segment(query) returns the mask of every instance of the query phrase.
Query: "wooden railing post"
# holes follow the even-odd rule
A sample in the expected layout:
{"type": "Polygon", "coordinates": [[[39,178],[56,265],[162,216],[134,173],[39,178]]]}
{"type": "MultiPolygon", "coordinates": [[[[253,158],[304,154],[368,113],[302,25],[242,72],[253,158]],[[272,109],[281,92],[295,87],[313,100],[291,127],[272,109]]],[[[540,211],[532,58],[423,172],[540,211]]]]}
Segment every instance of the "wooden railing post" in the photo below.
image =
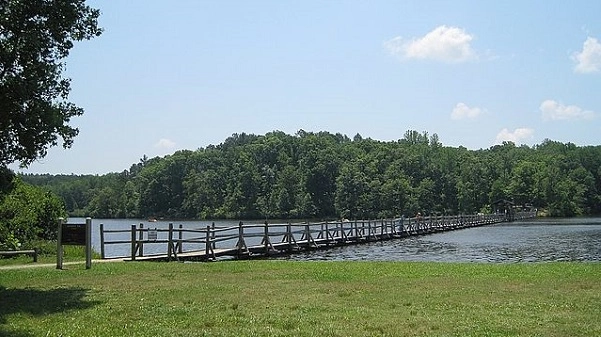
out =
{"type": "Polygon", "coordinates": [[[212,246],[213,243],[211,241],[211,226],[207,226],[206,229],[205,249],[205,256],[207,260],[209,259],[212,246]]]}
{"type": "Polygon", "coordinates": [[[137,238],[136,233],[136,226],[137,225],[133,224],[131,226],[131,260],[134,261],[136,257],[136,248],[137,244],[136,239],[137,238]]]}
{"type": "Polygon", "coordinates": [[[244,236],[243,231],[244,233],[243,226],[243,222],[240,221],[238,227],[238,242],[237,249],[238,247],[238,252],[240,255],[240,251],[243,245],[242,243],[244,242],[244,236]]]}
{"type": "Polygon", "coordinates": [[[266,255],[269,251],[269,236],[268,223],[266,220],[264,223],[264,239],[263,237],[264,245],[264,251],[266,255]]]}
{"type": "Polygon", "coordinates": [[[100,227],[100,240],[101,258],[104,259],[105,259],[105,252],[104,235],[104,226],[101,222],[100,227]]]}
{"type": "Polygon", "coordinates": [[[238,227],[238,232],[239,230],[238,237],[238,242],[236,246],[238,255],[242,255],[248,249],[245,242],[244,235],[244,230],[243,223],[244,222],[240,221],[238,227]]]}
{"type": "Polygon", "coordinates": [[[291,224],[292,223],[288,222],[286,228],[287,235],[286,233],[287,239],[287,250],[290,251],[292,250],[292,235],[291,224]]]}
{"type": "Polygon", "coordinates": [[[143,235],[144,233],[143,229],[144,227],[143,223],[140,223],[139,225],[139,229],[140,229],[138,233],[139,245],[138,256],[142,257],[143,256],[144,256],[143,248],[144,246],[144,239],[143,235]]]}
{"type": "Polygon", "coordinates": [[[172,255],[175,254],[173,243],[173,224],[171,223],[169,223],[168,234],[168,261],[171,261],[172,255]]]}
{"type": "Polygon", "coordinates": [[[182,224],[179,224],[178,229],[179,229],[178,238],[178,253],[183,253],[183,230],[182,232],[183,227],[182,224]]]}
{"type": "Polygon", "coordinates": [[[214,245],[216,245],[215,241],[214,241],[216,237],[215,226],[215,222],[212,222],[211,227],[211,249],[213,250],[217,247],[214,245]]]}
{"type": "Polygon", "coordinates": [[[307,224],[305,226],[305,235],[307,242],[308,247],[311,247],[311,243],[313,243],[313,244],[316,248],[317,246],[313,239],[311,233],[310,226],[311,225],[307,224]]]}
{"type": "Polygon", "coordinates": [[[239,242],[240,242],[244,241],[244,237],[243,233],[244,231],[243,227],[243,223],[244,222],[240,221],[238,226],[239,228],[239,242]]]}
{"type": "Polygon", "coordinates": [[[403,214],[400,218],[398,232],[399,235],[402,235],[405,230],[404,222],[405,218],[403,214]]]}

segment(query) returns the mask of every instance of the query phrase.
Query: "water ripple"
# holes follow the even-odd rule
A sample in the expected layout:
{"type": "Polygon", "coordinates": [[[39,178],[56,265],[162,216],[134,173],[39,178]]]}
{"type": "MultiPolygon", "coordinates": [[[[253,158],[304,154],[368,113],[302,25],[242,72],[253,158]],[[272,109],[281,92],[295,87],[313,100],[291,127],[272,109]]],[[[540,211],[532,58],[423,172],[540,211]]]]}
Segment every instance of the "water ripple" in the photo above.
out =
{"type": "Polygon", "coordinates": [[[584,219],[541,219],[525,222],[507,223],[443,233],[349,246],[339,247],[296,254],[285,258],[292,260],[358,260],[381,261],[421,261],[510,263],[521,262],[576,261],[601,261],[601,218],[586,218],[584,219]]]}

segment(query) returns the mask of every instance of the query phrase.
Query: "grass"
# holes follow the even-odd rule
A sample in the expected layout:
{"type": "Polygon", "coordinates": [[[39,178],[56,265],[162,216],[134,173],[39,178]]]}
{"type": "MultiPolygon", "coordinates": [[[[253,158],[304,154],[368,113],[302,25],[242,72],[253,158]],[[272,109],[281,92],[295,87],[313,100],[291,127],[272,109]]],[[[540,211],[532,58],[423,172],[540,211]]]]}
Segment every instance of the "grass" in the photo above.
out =
{"type": "Polygon", "coordinates": [[[87,270],[81,265],[68,266],[67,270],[40,268],[0,271],[0,337],[59,336],[588,336],[601,336],[601,263],[479,264],[381,262],[304,262],[251,260],[210,263],[100,263],[87,270]]]}
{"type": "MultiPolygon", "coordinates": [[[[4,258],[0,257],[0,267],[4,266],[19,265],[31,265],[52,263],[56,264],[57,259],[56,254],[56,242],[43,242],[35,246],[39,251],[37,263],[33,262],[33,257],[24,255],[20,255],[13,257],[6,257],[4,258]]],[[[85,246],[71,246],[67,245],[63,247],[64,251],[63,256],[63,262],[85,261],[85,246]]],[[[101,255],[96,252],[92,252],[92,258],[97,260],[101,255]]]]}

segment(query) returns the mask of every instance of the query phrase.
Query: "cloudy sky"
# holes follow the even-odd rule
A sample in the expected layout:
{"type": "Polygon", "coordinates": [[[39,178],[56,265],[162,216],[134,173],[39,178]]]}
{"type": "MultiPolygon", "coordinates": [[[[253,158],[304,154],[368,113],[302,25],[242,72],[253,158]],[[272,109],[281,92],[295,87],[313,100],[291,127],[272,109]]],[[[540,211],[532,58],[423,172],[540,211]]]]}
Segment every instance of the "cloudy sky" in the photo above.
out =
{"type": "Polygon", "coordinates": [[[408,129],[438,134],[443,145],[473,149],[487,148],[507,140],[531,146],[549,139],[581,145],[601,145],[601,1],[273,1],[130,0],[126,1],[89,1],[90,5],[101,10],[100,24],[106,30],[101,37],[77,44],[66,61],[67,74],[72,80],[71,100],[87,111],[71,122],[81,130],[71,149],[55,148],[24,172],[41,173],[101,174],[126,170],[143,156],[162,156],[184,148],[192,150],[221,142],[234,133],[263,134],[277,129],[293,135],[299,130],[329,132],[388,141],[400,139],[408,129]]]}

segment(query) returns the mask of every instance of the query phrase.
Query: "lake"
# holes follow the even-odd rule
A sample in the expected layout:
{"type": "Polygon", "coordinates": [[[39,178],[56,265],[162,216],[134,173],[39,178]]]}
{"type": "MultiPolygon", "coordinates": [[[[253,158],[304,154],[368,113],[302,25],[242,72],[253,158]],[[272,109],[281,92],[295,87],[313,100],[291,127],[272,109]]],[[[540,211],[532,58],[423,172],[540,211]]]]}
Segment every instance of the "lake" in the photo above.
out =
{"type": "MultiPolygon", "coordinates": [[[[560,261],[601,261],[601,218],[577,218],[561,219],[539,218],[523,221],[497,224],[493,225],[398,239],[305,252],[285,257],[283,259],[308,261],[316,260],[413,261],[474,262],[504,263],[560,261]]],[[[161,221],[151,223],[144,221],[125,219],[93,219],[93,230],[92,235],[93,247],[96,251],[100,251],[99,223],[103,223],[106,229],[130,229],[132,224],[144,223],[146,228],[167,228],[168,222],[161,221]]],[[[106,246],[106,256],[126,256],[131,248],[127,245],[106,246]]],[[[183,224],[185,228],[205,228],[212,221],[174,221],[174,225],[183,224]]],[[[218,226],[236,226],[238,221],[215,221],[218,226]]],[[[70,222],[80,222],[84,219],[70,219],[70,222]]],[[[154,247],[162,252],[166,251],[164,247],[154,247]]],[[[128,239],[129,234],[123,236],[128,239]]]]}
{"type": "Polygon", "coordinates": [[[355,246],[337,247],[330,250],[308,252],[287,257],[294,260],[349,260],[384,261],[430,261],[453,262],[486,262],[503,263],[526,262],[567,261],[601,261],[601,218],[578,218],[576,219],[534,219],[527,221],[505,223],[421,236],[417,236],[388,241],[355,246]]]}

